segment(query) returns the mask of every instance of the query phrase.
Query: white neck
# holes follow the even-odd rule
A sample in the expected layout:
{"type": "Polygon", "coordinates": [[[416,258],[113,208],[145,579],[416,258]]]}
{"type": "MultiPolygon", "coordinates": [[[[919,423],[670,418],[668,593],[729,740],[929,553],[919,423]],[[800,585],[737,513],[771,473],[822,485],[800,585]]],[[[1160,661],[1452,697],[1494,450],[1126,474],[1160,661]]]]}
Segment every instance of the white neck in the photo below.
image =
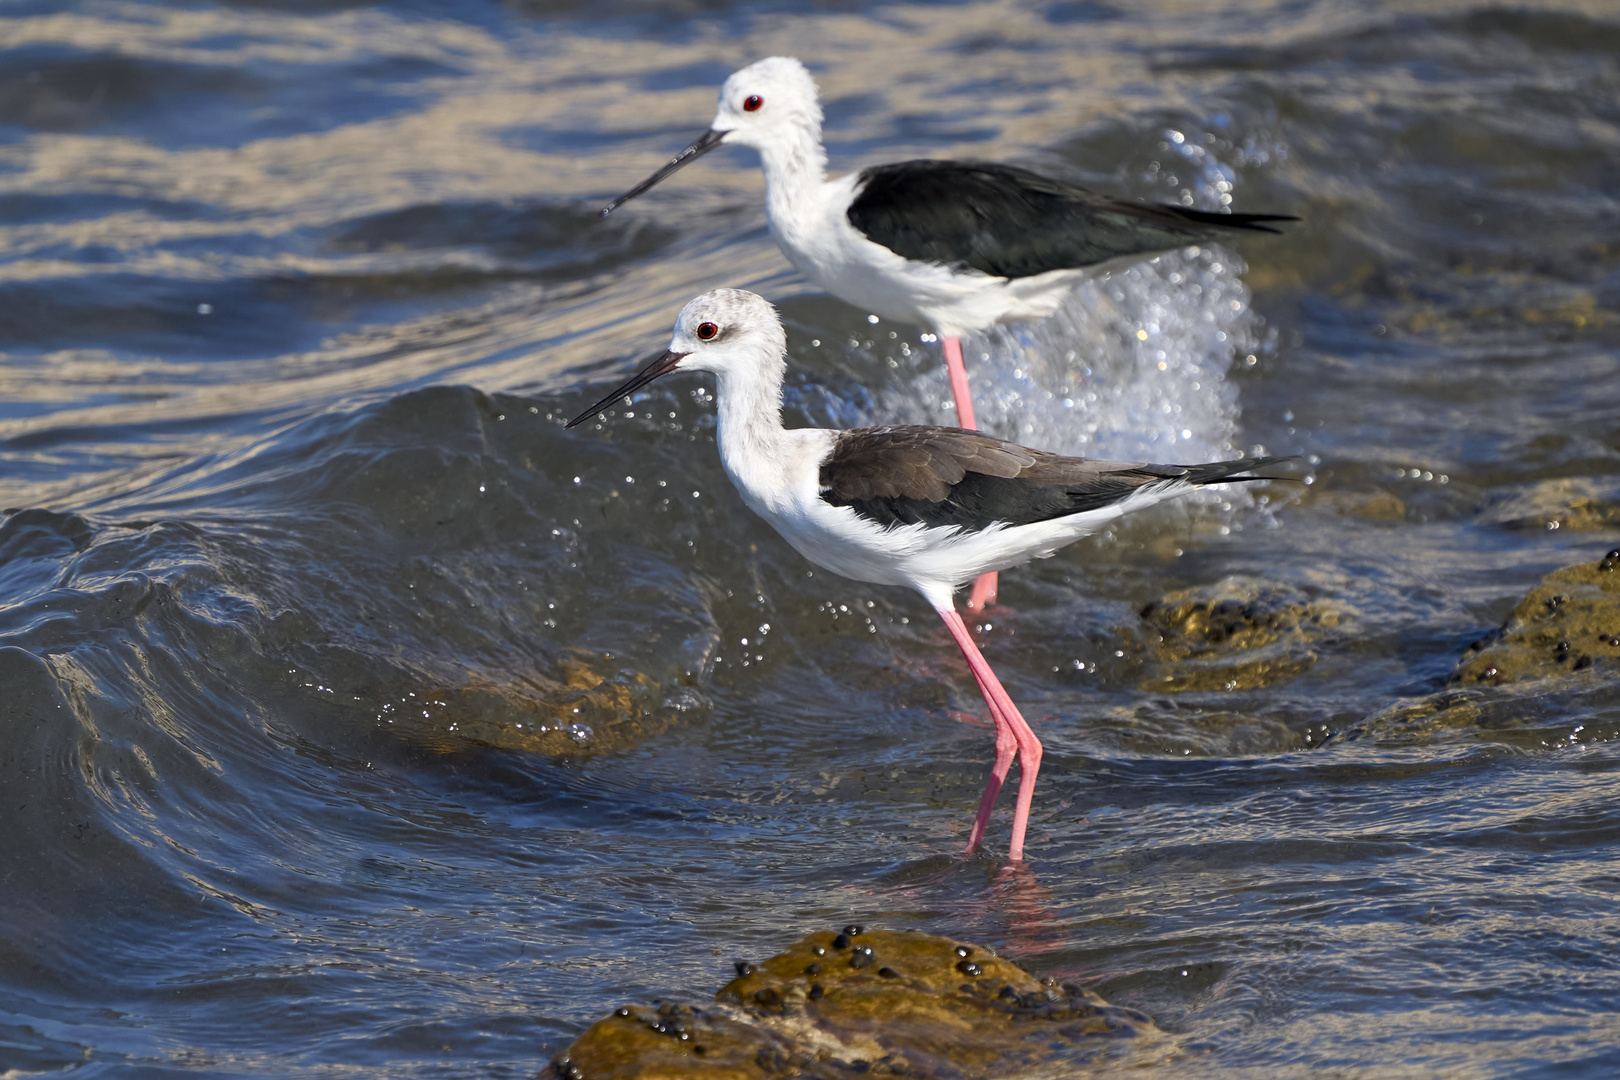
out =
{"type": "Polygon", "coordinates": [[[729,365],[717,371],[717,441],[724,468],[745,499],[757,511],[780,486],[780,473],[790,452],[781,419],[783,384],[785,365],[779,351],[762,349],[756,357],[746,358],[739,365],[729,365]]]}
{"type": "Polygon", "coordinates": [[[717,372],[717,436],[723,456],[732,456],[730,447],[739,449],[757,442],[760,436],[780,435],[783,430],[781,420],[784,366],[778,358],[760,355],[755,362],[746,361],[736,366],[729,365],[717,372]]]}
{"type": "Polygon", "coordinates": [[[815,203],[815,198],[826,181],[827,157],[822,143],[819,125],[806,123],[788,126],[774,133],[775,137],[760,148],[767,189],[767,211],[773,225],[779,230],[786,228],[790,231],[815,203]]]}

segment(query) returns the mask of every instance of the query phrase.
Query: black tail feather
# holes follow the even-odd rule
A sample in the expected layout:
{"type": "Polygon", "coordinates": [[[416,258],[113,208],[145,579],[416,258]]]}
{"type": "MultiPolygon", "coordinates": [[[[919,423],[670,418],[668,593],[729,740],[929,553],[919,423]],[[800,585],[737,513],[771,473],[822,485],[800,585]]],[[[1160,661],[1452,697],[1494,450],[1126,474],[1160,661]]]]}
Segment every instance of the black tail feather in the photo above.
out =
{"type": "Polygon", "coordinates": [[[1297,460],[1297,455],[1285,455],[1254,458],[1245,458],[1188,467],[1188,475],[1184,478],[1187,483],[1201,486],[1219,483],[1287,479],[1292,478],[1263,476],[1241,476],[1235,474],[1248,472],[1278,463],[1297,460]]]}
{"type": "Polygon", "coordinates": [[[1280,234],[1281,230],[1271,227],[1265,223],[1297,221],[1302,219],[1293,215],[1206,211],[1166,204],[1164,208],[1187,220],[1205,225],[1243,230],[1280,234]]]}

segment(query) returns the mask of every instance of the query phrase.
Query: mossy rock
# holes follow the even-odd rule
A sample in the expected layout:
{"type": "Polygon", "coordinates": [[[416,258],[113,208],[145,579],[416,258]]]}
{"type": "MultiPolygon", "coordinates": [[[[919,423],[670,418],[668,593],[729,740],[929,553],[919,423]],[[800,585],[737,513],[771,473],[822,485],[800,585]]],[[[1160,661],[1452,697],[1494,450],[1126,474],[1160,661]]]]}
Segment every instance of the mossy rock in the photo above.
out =
{"type": "Polygon", "coordinates": [[[559,1080],[714,1078],[732,1080],[796,1077],[817,1080],[867,1075],[947,1079],[1070,1074],[1071,1069],[1121,1046],[1153,1046],[1161,1033],[1144,1014],[1114,1006],[1078,987],[1039,980],[986,948],[921,933],[850,928],[810,934],[787,951],[757,965],[738,963],[738,976],[719,991],[713,1005],[700,1007],[669,1003],[624,1006],[591,1027],[541,1075],[559,1080]]]}
{"type": "Polygon", "coordinates": [[[645,673],[623,667],[608,654],[574,650],[557,659],[549,673],[534,672],[504,681],[480,674],[459,689],[427,689],[401,700],[389,725],[410,743],[437,754],[454,754],[477,746],[563,758],[621,750],[661,734],[674,723],[678,711],[661,706],[662,688],[645,673]]]}
{"type": "Polygon", "coordinates": [[[1620,551],[1618,547],[1599,562],[1570,566],[1551,573],[1519,603],[1501,628],[1470,646],[1440,692],[1397,702],[1335,736],[1345,742],[1371,737],[1383,745],[1407,745],[1461,737],[1535,750],[1548,747],[1602,742],[1620,737],[1612,718],[1616,678],[1620,673],[1620,551]]]}
{"type": "Polygon", "coordinates": [[[1505,528],[1520,530],[1566,530],[1620,532],[1620,501],[1615,498],[1613,484],[1602,484],[1591,478],[1572,477],[1541,481],[1499,497],[1483,516],[1484,520],[1491,521],[1505,528]]]}
{"type": "Polygon", "coordinates": [[[1289,587],[1234,575],[1212,585],[1174,591],[1140,609],[1144,625],[1125,635],[1141,650],[1147,669],[1140,687],[1157,692],[1228,690],[1245,690],[1269,686],[1295,678],[1316,663],[1314,645],[1348,620],[1348,610],[1324,600],[1310,598],[1289,587]]]}
{"type": "Polygon", "coordinates": [[[1352,742],[1369,739],[1384,747],[1466,742],[1511,747],[1530,753],[1559,748],[1600,745],[1620,740],[1620,714],[1613,681],[1604,682],[1597,673],[1590,678],[1534,680],[1500,686],[1463,687],[1398,702],[1333,735],[1332,741],[1352,742]]]}
{"type": "Polygon", "coordinates": [[[1472,645],[1448,680],[1448,686],[1496,685],[1571,675],[1597,666],[1612,673],[1620,661],[1620,547],[1598,562],[1565,567],[1548,575],[1514,610],[1501,628],[1472,645]]]}
{"type": "Polygon", "coordinates": [[[1407,515],[1406,502],[1391,492],[1382,490],[1370,491],[1336,490],[1316,485],[1300,498],[1301,505],[1325,507],[1342,516],[1355,517],[1370,521],[1393,524],[1404,522],[1407,515]]]}

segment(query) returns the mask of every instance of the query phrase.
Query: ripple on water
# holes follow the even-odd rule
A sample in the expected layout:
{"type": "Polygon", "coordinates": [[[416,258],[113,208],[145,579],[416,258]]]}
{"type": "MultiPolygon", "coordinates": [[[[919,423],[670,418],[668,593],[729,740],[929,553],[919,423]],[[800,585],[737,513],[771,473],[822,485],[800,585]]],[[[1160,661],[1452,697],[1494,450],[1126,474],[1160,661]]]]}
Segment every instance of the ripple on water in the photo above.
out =
{"type": "MultiPolygon", "coordinates": [[[[1165,1069],[1607,1075],[1616,1071],[1614,797],[1620,712],[1606,655],[1555,681],[1445,687],[1459,660],[1553,570],[1601,557],[1620,502],[1612,177],[1620,173],[1613,17],[1570,0],[1519,12],[1442,0],[1416,12],[1347,5],[982,3],[925,6],[585,4],[10,4],[0,68],[0,1022],[0,1069],[528,1075],[619,1003],[690,994],[730,979],[729,961],[852,919],[975,940],[1148,1015],[1197,1054],[1165,1069]],[[1283,235],[1160,257],[1076,290],[1057,319],[967,343],[992,429],[1055,450],[1176,460],[1266,449],[1315,455],[1313,486],[1152,515],[1003,578],[1006,605],[975,632],[1048,747],[1024,869],[960,855],[992,751],[971,677],[920,600],[815,573],[735,499],[713,449],[711,388],[671,381],[579,432],[560,425],[666,340],[674,311],[703,289],[744,285],[781,301],[794,351],[790,419],[837,424],[949,418],[936,344],[808,291],[769,241],[751,157],[718,152],[604,223],[595,209],[687,142],[711,112],[719,79],[752,55],[804,51],[824,87],[836,167],[925,155],[1022,162],[1127,196],[1303,214],[1283,235]]],[[[1563,667],[1548,641],[1533,666],[1563,667]]]]}

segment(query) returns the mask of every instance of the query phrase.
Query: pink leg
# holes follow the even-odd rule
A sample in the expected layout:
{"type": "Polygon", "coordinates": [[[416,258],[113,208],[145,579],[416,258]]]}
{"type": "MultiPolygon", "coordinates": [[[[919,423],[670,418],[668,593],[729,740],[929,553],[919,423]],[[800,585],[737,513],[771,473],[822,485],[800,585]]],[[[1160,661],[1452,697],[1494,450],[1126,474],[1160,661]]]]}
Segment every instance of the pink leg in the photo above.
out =
{"type": "MultiPolygon", "coordinates": [[[[964,360],[959,337],[952,335],[940,335],[959,426],[969,430],[978,430],[971,400],[964,360]]],[[[992,604],[996,601],[998,580],[995,571],[980,576],[975,582],[968,604],[969,611],[982,611],[987,604],[992,604]]]]}
{"type": "Polygon", "coordinates": [[[959,614],[952,608],[940,608],[939,614],[957,642],[972,670],[997,724],[998,733],[996,761],[973,834],[975,840],[982,835],[984,822],[1010,766],[1012,755],[1003,756],[1003,726],[1010,731],[1020,762],[1021,773],[1009,852],[1010,861],[1021,860],[1034,789],[1043,752],[1040,742],[1024,720],[975,644],[959,614]]]}
{"type": "Polygon", "coordinates": [[[1013,727],[1002,716],[991,694],[975,672],[975,678],[990,707],[991,717],[996,730],[995,757],[990,779],[981,800],[971,833],[968,848],[970,854],[977,850],[983,838],[996,801],[1017,750],[1017,743],[1013,727]]]}
{"type": "Polygon", "coordinates": [[[968,385],[964,359],[959,336],[942,335],[941,340],[958,421],[958,427],[976,431],[977,427],[968,385]]]}

